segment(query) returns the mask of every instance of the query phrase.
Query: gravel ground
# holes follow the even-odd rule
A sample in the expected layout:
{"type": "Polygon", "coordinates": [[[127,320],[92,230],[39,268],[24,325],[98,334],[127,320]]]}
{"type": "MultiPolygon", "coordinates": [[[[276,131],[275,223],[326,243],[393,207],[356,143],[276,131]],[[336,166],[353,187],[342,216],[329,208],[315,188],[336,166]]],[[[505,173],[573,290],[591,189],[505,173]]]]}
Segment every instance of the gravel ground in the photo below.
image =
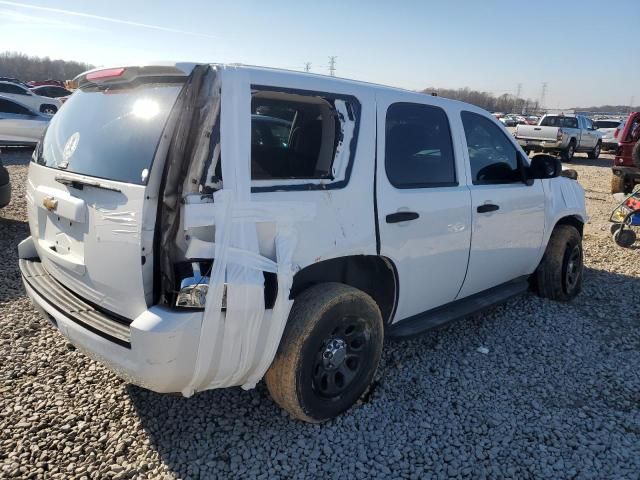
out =
{"type": "Polygon", "coordinates": [[[248,393],[238,388],[200,393],[190,399],[153,393],[127,384],[78,352],[37,315],[26,299],[17,268],[16,243],[28,234],[22,197],[29,151],[6,155],[14,187],[14,202],[0,212],[0,347],[2,358],[0,396],[0,476],[7,478],[322,478],[341,474],[350,478],[392,477],[397,478],[640,478],[640,321],[637,315],[640,291],[640,249],[620,250],[609,238],[607,216],[614,203],[608,192],[611,156],[594,161],[580,155],[574,162],[586,191],[591,221],[585,230],[586,273],[583,293],[571,304],[554,303],[527,294],[483,316],[466,319],[412,341],[387,343],[376,381],[370,395],[361,404],[334,421],[319,426],[293,421],[272,402],[263,384],[248,393]]]}

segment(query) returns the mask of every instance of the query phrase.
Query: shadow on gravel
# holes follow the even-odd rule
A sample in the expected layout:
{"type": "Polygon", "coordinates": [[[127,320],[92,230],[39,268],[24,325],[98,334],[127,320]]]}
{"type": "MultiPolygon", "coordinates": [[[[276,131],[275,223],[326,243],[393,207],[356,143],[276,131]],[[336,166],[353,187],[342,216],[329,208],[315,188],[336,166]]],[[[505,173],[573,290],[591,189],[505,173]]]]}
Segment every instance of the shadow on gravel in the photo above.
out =
{"type": "MultiPolygon", "coordinates": [[[[316,426],[290,419],[270,398],[263,382],[250,392],[235,388],[202,392],[188,399],[177,395],[160,395],[129,384],[126,389],[151,445],[178,478],[199,478],[262,475],[268,478],[289,478],[300,472],[322,477],[347,466],[341,463],[348,457],[351,470],[357,461],[374,470],[392,473],[391,453],[371,453],[395,451],[401,438],[405,454],[419,460],[431,454],[434,468],[442,464],[444,454],[465,460],[478,475],[496,463],[495,452],[500,452],[501,462],[526,477],[546,476],[530,460],[533,455],[545,459],[547,445],[566,461],[560,472],[598,471],[582,465],[584,459],[592,461],[598,450],[577,452],[570,438],[599,435],[598,424],[586,419],[608,419],[612,435],[619,441],[633,441],[633,415],[640,398],[629,376],[639,369],[640,323],[623,299],[640,291],[639,278],[587,268],[583,293],[572,303],[551,302],[528,293],[486,313],[467,318],[413,340],[387,342],[374,387],[357,406],[333,421],[316,426]],[[553,429],[553,438],[541,432],[553,429]]],[[[606,458],[615,463],[616,453],[607,451],[606,458]]]]}
{"type": "Polygon", "coordinates": [[[572,165],[575,166],[585,166],[594,167],[611,168],[613,165],[613,158],[608,158],[590,159],[586,156],[582,157],[575,156],[571,162],[562,162],[565,167],[570,169],[572,165]]]}
{"type": "Polygon", "coordinates": [[[0,211],[0,302],[7,301],[25,295],[18,265],[17,244],[29,235],[29,230],[27,222],[2,217],[2,209],[0,211]]]}

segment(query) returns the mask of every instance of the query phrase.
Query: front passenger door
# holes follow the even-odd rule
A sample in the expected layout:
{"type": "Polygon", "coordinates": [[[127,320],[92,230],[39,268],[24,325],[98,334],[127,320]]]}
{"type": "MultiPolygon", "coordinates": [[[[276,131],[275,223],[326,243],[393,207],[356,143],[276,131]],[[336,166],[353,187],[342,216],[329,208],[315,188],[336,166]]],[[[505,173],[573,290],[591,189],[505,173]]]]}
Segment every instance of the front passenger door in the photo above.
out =
{"type": "Polygon", "coordinates": [[[461,115],[465,136],[472,184],[470,185],[473,217],[471,250],[467,275],[458,298],[462,298],[531,273],[535,270],[543,238],[544,224],[544,193],[540,179],[529,185],[523,183],[523,167],[527,161],[504,130],[492,120],[481,114],[463,111],[461,115]]]}

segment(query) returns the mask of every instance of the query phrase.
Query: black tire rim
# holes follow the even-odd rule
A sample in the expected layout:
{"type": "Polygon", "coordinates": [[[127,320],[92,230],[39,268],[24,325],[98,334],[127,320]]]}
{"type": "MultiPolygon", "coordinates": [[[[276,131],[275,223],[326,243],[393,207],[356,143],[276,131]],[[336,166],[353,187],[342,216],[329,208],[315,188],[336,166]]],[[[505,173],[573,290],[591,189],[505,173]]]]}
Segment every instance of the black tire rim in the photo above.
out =
{"type": "Polygon", "coordinates": [[[569,252],[568,256],[565,279],[565,284],[567,293],[571,293],[575,289],[579,282],[582,270],[582,257],[580,245],[575,245],[569,252]]]}
{"type": "Polygon", "coordinates": [[[314,361],[312,373],[313,377],[312,388],[317,395],[330,399],[340,397],[359,377],[359,373],[366,369],[370,344],[371,335],[366,323],[361,318],[354,316],[346,316],[339,323],[323,341],[318,350],[314,361]]]}

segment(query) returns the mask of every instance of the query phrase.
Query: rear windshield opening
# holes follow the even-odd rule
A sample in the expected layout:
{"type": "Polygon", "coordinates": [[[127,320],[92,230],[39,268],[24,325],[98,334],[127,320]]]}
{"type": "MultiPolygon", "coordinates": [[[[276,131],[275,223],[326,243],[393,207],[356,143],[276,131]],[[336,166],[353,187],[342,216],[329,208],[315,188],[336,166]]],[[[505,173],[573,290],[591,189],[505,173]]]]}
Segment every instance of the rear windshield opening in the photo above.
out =
{"type": "Polygon", "coordinates": [[[76,91],[53,118],[50,123],[36,161],[41,165],[70,172],[127,183],[145,184],[165,123],[181,89],[181,84],[147,83],[136,87],[112,89],[84,88],[76,91]]]}
{"type": "Polygon", "coordinates": [[[352,117],[350,107],[345,101],[313,95],[305,95],[274,91],[264,91],[256,90],[252,92],[251,113],[251,165],[252,179],[257,180],[286,179],[323,179],[332,178],[332,167],[337,148],[342,139],[343,132],[342,123],[352,117]]]}
{"type": "Polygon", "coordinates": [[[578,128],[578,123],[576,117],[552,116],[547,116],[541,121],[540,126],[560,127],[571,128],[578,128]]]}

